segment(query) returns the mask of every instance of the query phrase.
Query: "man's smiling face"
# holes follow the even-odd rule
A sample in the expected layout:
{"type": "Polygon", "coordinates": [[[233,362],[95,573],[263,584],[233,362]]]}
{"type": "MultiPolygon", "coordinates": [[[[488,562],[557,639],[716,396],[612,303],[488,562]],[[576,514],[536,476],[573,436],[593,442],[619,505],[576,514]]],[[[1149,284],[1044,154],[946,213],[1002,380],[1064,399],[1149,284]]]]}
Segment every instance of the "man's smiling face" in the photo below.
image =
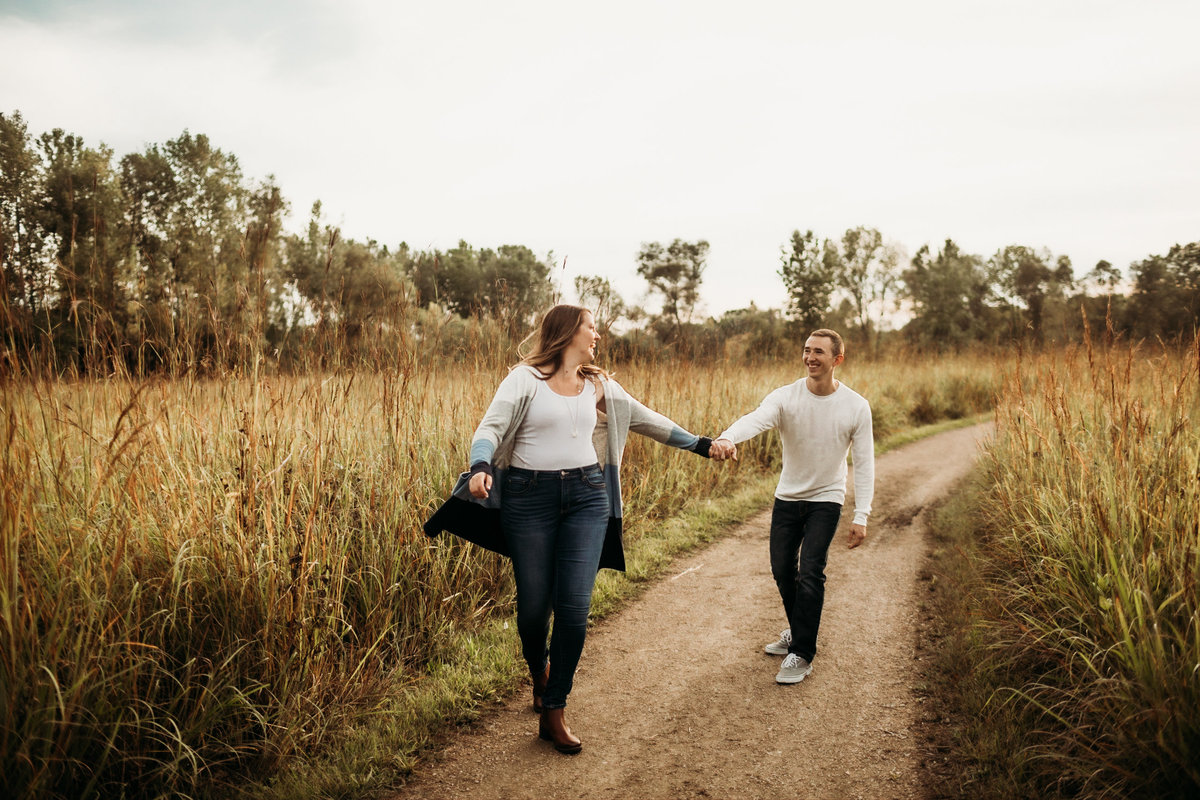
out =
{"type": "Polygon", "coordinates": [[[842,362],[843,358],[841,354],[834,356],[833,352],[834,344],[831,338],[824,336],[810,336],[806,341],[803,354],[809,377],[820,380],[830,374],[834,368],[842,362]]]}

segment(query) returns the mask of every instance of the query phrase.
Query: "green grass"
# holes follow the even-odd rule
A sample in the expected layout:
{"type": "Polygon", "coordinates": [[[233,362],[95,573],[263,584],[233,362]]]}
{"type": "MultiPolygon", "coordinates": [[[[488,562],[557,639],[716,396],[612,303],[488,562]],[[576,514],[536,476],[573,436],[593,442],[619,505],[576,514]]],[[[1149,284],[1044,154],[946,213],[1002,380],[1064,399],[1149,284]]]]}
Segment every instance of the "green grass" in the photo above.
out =
{"type": "Polygon", "coordinates": [[[939,647],[940,698],[961,713],[956,780],[973,797],[1200,797],[1200,479],[1200,439],[1195,421],[1200,411],[1200,346],[1192,353],[1134,350],[1076,353],[1024,364],[1022,380],[1012,379],[999,399],[996,436],[982,462],[977,484],[943,523],[935,553],[936,571],[944,576],[942,616],[953,620],[939,647]]]}

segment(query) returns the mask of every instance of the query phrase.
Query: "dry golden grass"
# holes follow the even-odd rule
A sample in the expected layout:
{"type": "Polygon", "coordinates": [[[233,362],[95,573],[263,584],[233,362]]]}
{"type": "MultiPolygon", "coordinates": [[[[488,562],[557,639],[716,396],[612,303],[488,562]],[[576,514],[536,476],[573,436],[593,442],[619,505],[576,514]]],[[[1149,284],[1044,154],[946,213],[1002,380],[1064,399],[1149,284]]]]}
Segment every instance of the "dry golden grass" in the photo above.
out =
{"type": "Polygon", "coordinates": [[[1193,797],[1200,793],[1200,437],[1196,423],[1200,410],[1200,342],[1188,353],[1154,347],[1084,350],[1025,360],[1000,394],[995,440],[985,460],[984,515],[992,535],[990,588],[982,601],[985,674],[993,685],[998,720],[1021,729],[1014,735],[977,731],[976,745],[986,760],[988,741],[1022,743],[1012,769],[1025,775],[1021,793],[1095,797],[1193,797]]]}
{"type": "MultiPolygon", "coordinates": [[[[441,662],[454,635],[513,608],[509,572],[504,560],[447,538],[427,540],[420,527],[465,467],[470,435],[504,370],[477,364],[444,368],[407,359],[404,368],[291,377],[9,383],[3,387],[4,456],[0,464],[0,616],[4,637],[0,653],[0,769],[13,796],[87,796],[135,785],[139,794],[192,793],[238,771],[268,772],[285,757],[320,748],[352,715],[441,662]]],[[[997,369],[990,360],[965,358],[922,364],[863,363],[843,370],[846,382],[876,402],[879,437],[915,423],[976,413],[989,407],[997,369]]],[[[693,431],[713,435],[775,388],[798,377],[794,365],[709,367],[685,364],[622,366],[616,377],[638,398],[693,431]]],[[[623,472],[631,546],[696,497],[717,497],[735,490],[738,473],[715,469],[699,458],[632,437],[623,472]]],[[[744,448],[742,474],[774,471],[775,448],[764,441],[744,448]]]]}

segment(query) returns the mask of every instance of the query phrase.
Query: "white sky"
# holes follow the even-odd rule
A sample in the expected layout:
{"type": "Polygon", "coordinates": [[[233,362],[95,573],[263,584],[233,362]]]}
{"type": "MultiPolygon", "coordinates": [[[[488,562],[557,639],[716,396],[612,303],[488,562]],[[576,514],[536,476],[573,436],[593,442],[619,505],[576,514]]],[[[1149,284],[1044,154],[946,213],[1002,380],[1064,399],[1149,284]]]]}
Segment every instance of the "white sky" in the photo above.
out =
{"type": "Polygon", "coordinates": [[[564,289],[579,274],[605,274],[631,302],[645,294],[634,258],[642,242],[706,238],[712,247],[702,290],[705,312],[786,303],[778,269],[780,249],[795,228],[837,239],[846,228],[868,224],[913,254],[923,243],[937,249],[946,237],[985,258],[1007,243],[1043,247],[1071,257],[1078,277],[1104,258],[1121,267],[1200,235],[1200,1],[928,0],[861,2],[541,2],[318,0],[0,0],[0,112],[21,111],[34,135],[58,126],[123,155],[191,130],[237,156],[248,179],[275,176],[294,212],[288,228],[300,230],[314,199],[348,237],[445,249],[464,239],[478,248],[523,243],[542,256],[553,250],[564,289]]]}

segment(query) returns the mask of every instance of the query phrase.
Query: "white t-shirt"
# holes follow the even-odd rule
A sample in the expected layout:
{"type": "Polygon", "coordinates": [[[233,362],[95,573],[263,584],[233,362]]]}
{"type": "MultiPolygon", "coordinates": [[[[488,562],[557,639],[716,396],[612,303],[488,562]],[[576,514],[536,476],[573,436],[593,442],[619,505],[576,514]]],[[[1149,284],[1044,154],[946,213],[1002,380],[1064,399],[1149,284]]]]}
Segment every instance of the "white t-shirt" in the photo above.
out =
{"type": "Polygon", "coordinates": [[[593,381],[585,380],[583,391],[574,397],[560,395],[553,391],[546,381],[539,379],[528,411],[516,433],[511,465],[532,470],[550,470],[571,469],[598,463],[592,437],[597,420],[596,391],[593,381]]]}
{"type": "Polygon", "coordinates": [[[783,465],[775,496],[783,500],[827,501],[844,504],[847,473],[846,453],[852,452],[855,481],[855,523],[865,525],[871,508],[874,484],[874,449],[871,410],[867,400],[840,382],[833,393],[821,397],[809,391],[806,378],[770,392],[756,410],[740,418],[718,437],[739,443],[770,429],[779,430],[782,443],[783,465]]]}

